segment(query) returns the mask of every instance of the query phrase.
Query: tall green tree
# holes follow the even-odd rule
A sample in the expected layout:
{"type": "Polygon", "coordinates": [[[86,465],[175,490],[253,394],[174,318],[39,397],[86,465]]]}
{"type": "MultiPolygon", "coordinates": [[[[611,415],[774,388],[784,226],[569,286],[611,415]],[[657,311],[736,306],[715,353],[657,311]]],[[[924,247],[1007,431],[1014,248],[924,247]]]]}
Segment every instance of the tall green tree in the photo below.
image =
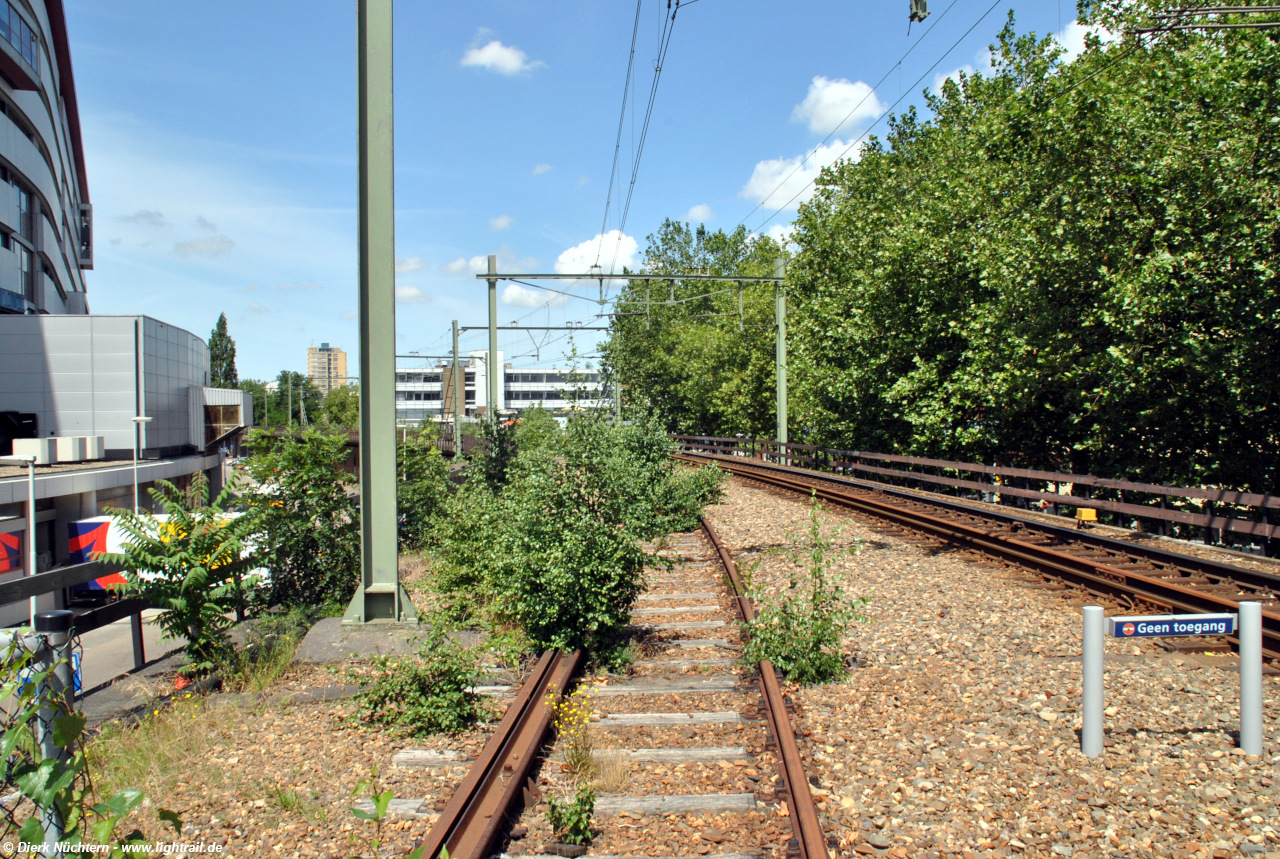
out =
{"type": "Polygon", "coordinates": [[[225,313],[221,313],[208,341],[211,365],[210,382],[211,387],[233,389],[238,387],[238,376],[235,363],[236,349],[235,343],[228,333],[227,323],[225,313]]]}
{"type": "MultiPolygon", "coordinates": [[[[1155,482],[1216,483],[1273,491],[1280,469],[1278,390],[1280,298],[1276,247],[1280,247],[1280,139],[1275,121],[1280,103],[1280,46],[1262,30],[1092,43],[1078,59],[1064,64],[1058,46],[1009,26],[999,35],[991,76],[967,76],[928,100],[934,117],[924,122],[910,112],[897,118],[886,141],[825,172],[814,197],[800,212],[795,240],[802,249],[791,272],[793,393],[799,435],[848,446],[1088,471],[1155,482]]],[[[1145,3],[1087,5],[1087,19],[1119,34],[1147,21],[1145,3]]]]}
{"type": "Polygon", "coordinates": [[[249,392],[253,399],[253,425],[259,427],[267,425],[269,395],[264,381],[253,379],[242,379],[238,386],[240,390],[249,392]]]}
{"type": "Polygon", "coordinates": [[[310,378],[298,372],[282,370],[275,380],[275,390],[268,395],[266,425],[281,427],[306,428],[324,423],[324,396],[315,386],[310,378]]]}
{"type": "Polygon", "coordinates": [[[774,424],[774,292],[772,286],[737,286],[730,280],[719,282],[682,280],[678,274],[707,274],[750,277],[772,276],[781,248],[771,238],[751,235],[743,226],[728,234],[669,219],[648,240],[643,268],[650,274],[672,274],[671,281],[629,282],[620,296],[604,353],[604,363],[623,386],[624,398],[653,411],[669,429],[704,434],[765,433],[774,424]]]}
{"type": "Polygon", "coordinates": [[[243,495],[255,515],[262,535],[258,553],[259,563],[270,571],[270,581],[263,598],[268,605],[304,606],[327,605],[344,607],[354,592],[360,575],[360,520],[355,501],[349,490],[357,480],[344,467],[349,455],[346,436],[314,430],[279,436],[259,431],[252,432],[247,442],[255,452],[246,462],[254,486],[243,495]]]}
{"type": "MultiPolygon", "coordinates": [[[[791,438],[844,447],[1086,472],[1159,483],[1216,484],[1267,492],[1280,488],[1280,135],[1280,44],[1272,30],[1185,32],[1154,38],[1123,35],[1150,23],[1156,0],[1106,0],[1081,4],[1081,20],[1116,35],[1110,42],[1091,37],[1083,54],[1069,60],[1055,42],[1005,26],[993,47],[991,73],[965,75],[924,96],[927,115],[910,109],[892,119],[887,136],[822,171],[813,197],[800,208],[793,240],[800,250],[788,271],[791,438]]],[[[772,344],[734,353],[714,298],[652,308],[647,329],[643,294],[630,288],[615,328],[609,351],[631,392],[650,398],[669,427],[695,432],[772,431],[771,376],[736,369],[765,359],[772,344]],[[725,379],[762,391],[745,420],[736,416],[725,379]]],[[[699,237],[665,224],[648,249],[653,261],[698,265],[699,237]]],[[[695,293],[676,284],[675,302],[695,293]]]]}
{"type": "Polygon", "coordinates": [[[325,424],[336,429],[355,431],[359,430],[360,411],[359,386],[353,384],[334,387],[324,398],[322,406],[322,414],[325,424]]]}

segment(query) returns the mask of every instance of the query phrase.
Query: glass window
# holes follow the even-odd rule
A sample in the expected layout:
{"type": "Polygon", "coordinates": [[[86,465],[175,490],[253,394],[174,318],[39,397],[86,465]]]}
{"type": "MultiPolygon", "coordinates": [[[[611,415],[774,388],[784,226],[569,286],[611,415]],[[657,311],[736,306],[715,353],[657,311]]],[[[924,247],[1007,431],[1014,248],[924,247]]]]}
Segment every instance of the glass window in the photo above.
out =
{"type": "Polygon", "coordinates": [[[33,239],[32,212],[32,197],[31,192],[21,185],[14,183],[17,191],[19,215],[19,231],[21,235],[29,239],[33,239]]]}
{"type": "Polygon", "coordinates": [[[25,297],[30,301],[35,302],[34,275],[32,268],[32,252],[24,246],[19,245],[17,250],[20,274],[20,279],[25,297]]]}
{"type": "Polygon", "coordinates": [[[11,41],[10,19],[11,11],[11,7],[6,3],[0,5],[0,35],[7,41],[11,41]]]}

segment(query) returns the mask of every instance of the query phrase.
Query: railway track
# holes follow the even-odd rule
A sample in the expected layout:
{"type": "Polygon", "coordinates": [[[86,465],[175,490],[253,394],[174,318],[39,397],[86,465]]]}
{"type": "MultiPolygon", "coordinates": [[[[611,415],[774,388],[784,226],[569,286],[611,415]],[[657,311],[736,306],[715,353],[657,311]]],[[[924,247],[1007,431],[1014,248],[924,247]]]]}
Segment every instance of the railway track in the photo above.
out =
{"type": "Polygon", "coordinates": [[[1280,577],[1265,573],[958,503],[924,497],[865,482],[729,456],[684,452],[676,457],[692,463],[714,462],[728,472],[763,485],[817,497],[874,517],[892,527],[979,552],[991,558],[1033,570],[1129,608],[1175,613],[1234,612],[1241,600],[1259,601],[1263,607],[1263,656],[1271,662],[1280,660],[1280,577]]]}
{"type": "MultiPolygon", "coordinates": [[[[791,704],[768,662],[749,672],[738,664],[742,634],[734,620],[754,617],[754,608],[743,594],[735,563],[708,525],[700,533],[677,535],[667,551],[668,569],[650,575],[650,588],[634,608],[631,631],[640,655],[628,676],[614,676],[589,684],[590,728],[597,762],[594,854],[649,856],[660,843],[673,855],[700,854],[710,859],[748,859],[768,855],[798,859],[827,859],[829,853],[791,723],[791,704]],[[611,767],[612,783],[601,782],[604,767],[611,767]]],[[[579,655],[544,654],[423,843],[422,859],[436,859],[445,848],[453,859],[480,859],[493,855],[512,832],[504,852],[511,857],[555,850],[542,803],[548,795],[570,795],[579,776],[567,776],[560,752],[554,747],[537,777],[531,771],[547,740],[552,716],[547,699],[566,692],[579,655]]]]}

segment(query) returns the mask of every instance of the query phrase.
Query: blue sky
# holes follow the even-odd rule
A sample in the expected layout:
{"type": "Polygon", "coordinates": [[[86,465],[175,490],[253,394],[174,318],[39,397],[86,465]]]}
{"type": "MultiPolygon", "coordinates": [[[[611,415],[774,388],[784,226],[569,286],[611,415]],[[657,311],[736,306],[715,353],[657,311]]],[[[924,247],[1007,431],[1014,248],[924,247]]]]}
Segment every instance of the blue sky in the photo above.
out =
{"type": "MultiPolygon", "coordinates": [[[[463,4],[402,0],[396,6],[397,352],[441,355],[449,349],[449,320],[478,326],[487,323],[485,286],[473,278],[488,253],[498,254],[500,271],[580,271],[599,259],[605,267],[638,264],[646,239],[667,216],[705,223],[712,229],[784,230],[816,167],[847,151],[893,102],[921,105],[919,90],[962,68],[979,69],[1011,6],[1020,31],[1057,34],[1073,48],[1081,39],[1070,1],[930,0],[931,18],[908,29],[908,0],[694,0],[685,0],[675,20],[625,226],[621,220],[668,0],[641,0],[631,102],[625,116],[610,212],[604,216],[637,5],[619,0],[469,0],[463,4]],[[786,179],[806,152],[810,161],[786,179]]],[[[242,377],[270,377],[284,369],[305,370],[305,347],[326,342],[348,350],[354,374],[357,343],[355,4],[350,0],[190,3],[167,0],[67,0],[67,15],[96,227],[95,270],[88,275],[93,313],[146,313],[206,337],[220,313],[226,312],[242,377]]],[[[501,286],[500,320],[548,325],[593,320],[596,304],[501,286]]],[[[503,334],[502,349],[519,367],[555,362],[566,345],[553,333],[536,360],[530,333],[503,334]]],[[[466,336],[462,349],[484,349],[486,334],[466,336]]],[[[594,335],[577,338],[579,352],[594,352],[594,335]]]]}

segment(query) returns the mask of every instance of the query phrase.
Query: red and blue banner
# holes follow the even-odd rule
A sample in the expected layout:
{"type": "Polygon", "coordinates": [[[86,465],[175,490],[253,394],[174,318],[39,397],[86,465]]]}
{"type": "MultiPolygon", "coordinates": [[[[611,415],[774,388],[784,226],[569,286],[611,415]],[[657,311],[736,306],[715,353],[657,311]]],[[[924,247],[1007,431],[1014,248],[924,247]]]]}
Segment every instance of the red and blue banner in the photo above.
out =
{"type": "MultiPolygon", "coordinates": [[[[90,519],[69,523],[69,564],[85,563],[95,560],[95,554],[109,551],[108,538],[111,522],[110,517],[97,517],[90,519]]],[[[82,585],[77,589],[100,590],[107,590],[126,583],[125,577],[119,573],[113,573],[82,585]]]]}
{"type": "Polygon", "coordinates": [[[0,537],[0,573],[23,569],[23,533],[2,533],[0,537]]]}

